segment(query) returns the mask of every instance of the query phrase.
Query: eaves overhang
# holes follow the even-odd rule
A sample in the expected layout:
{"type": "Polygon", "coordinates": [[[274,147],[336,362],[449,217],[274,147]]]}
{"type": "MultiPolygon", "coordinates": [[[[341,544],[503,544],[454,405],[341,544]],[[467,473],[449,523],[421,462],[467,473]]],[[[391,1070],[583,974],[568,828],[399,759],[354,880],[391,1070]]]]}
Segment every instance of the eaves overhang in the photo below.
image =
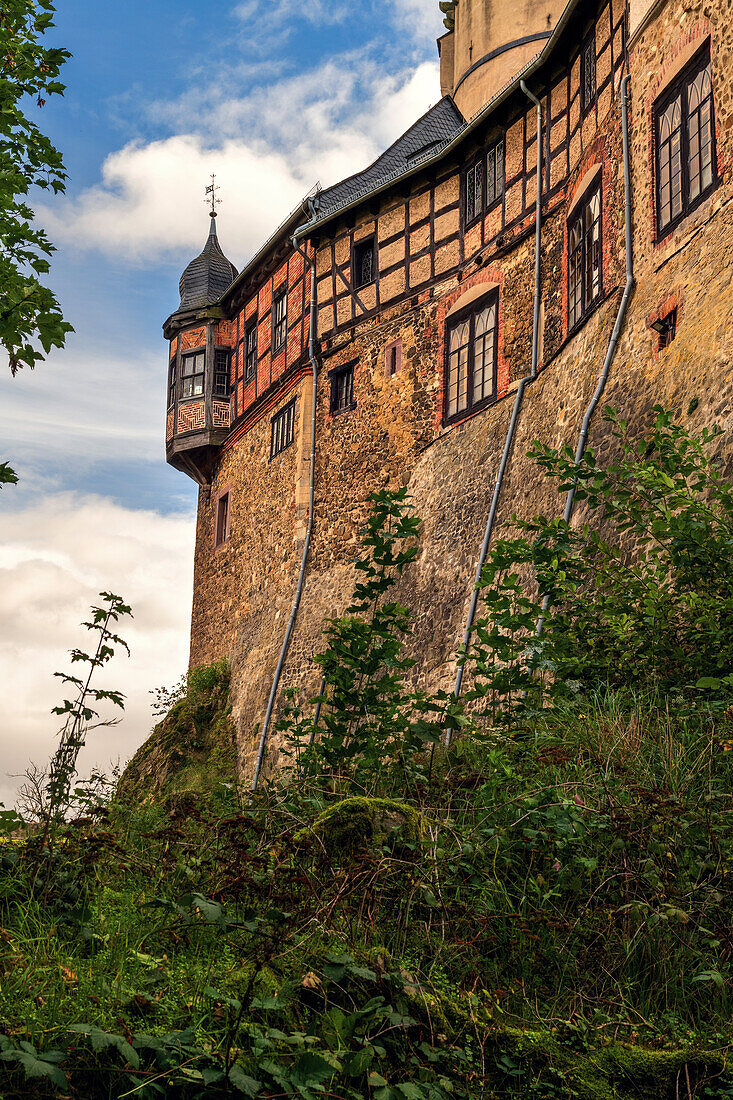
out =
{"type": "Polygon", "coordinates": [[[293,234],[294,239],[299,240],[310,236],[317,230],[365,201],[388,190],[397,183],[410,178],[426,168],[436,164],[460,145],[462,141],[487,120],[493,112],[519,90],[522,81],[526,81],[545,65],[554,51],[575,9],[582,4],[584,0],[569,0],[543,49],[483,107],[469,119],[461,130],[438,149],[425,154],[423,158],[417,159],[406,169],[395,172],[374,186],[364,188],[363,192],[355,195],[341,205],[330,209],[320,217],[316,216],[299,227],[293,234]]]}

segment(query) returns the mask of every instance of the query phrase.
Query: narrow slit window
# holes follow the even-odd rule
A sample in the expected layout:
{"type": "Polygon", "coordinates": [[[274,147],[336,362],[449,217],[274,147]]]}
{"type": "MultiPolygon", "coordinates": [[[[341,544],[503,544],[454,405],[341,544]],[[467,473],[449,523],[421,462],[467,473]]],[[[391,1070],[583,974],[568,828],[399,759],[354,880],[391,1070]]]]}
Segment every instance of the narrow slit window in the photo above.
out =
{"type": "Polygon", "coordinates": [[[354,363],[338,368],[331,373],[330,413],[336,413],[341,412],[354,407],[354,363]]]}
{"type": "Polygon", "coordinates": [[[271,425],[271,447],[270,458],[274,457],[282,452],[293,442],[294,436],[295,410],[295,398],[272,418],[271,425]]]}
{"type": "Polygon", "coordinates": [[[272,346],[273,352],[277,352],[285,345],[287,332],[287,292],[282,292],[274,300],[272,310],[272,346]]]}
{"type": "Polygon", "coordinates": [[[223,349],[215,349],[214,356],[214,385],[213,390],[214,396],[225,398],[229,397],[230,393],[230,351],[223,349]]]}
{"type": "Polygon", "coordinates": [[[488,149],[486,167],[486,208],[488,209],[496,202],[502,198],[504,191],[504,143],[503,138],[488,149]]]}
{"type": "Polygon", "coordinates": [[[479,159],[467,172],[465,179],[466,192],[465,199],[465,221],[468,226],[479,217],[483,211],[483,159],[479,159]]]}
{"type": "Polygon", "coordinates": [[[568,227],[568,325],[570,332],[586,317],[602,293],[602,212],[600,180],[580,204],[568,227]]]}
{"type": "Polygon", "coordinates": [[[375,282],[375,241],[374,236],[355,244],[353,251],[353,284],[355,290],[375,282]]]}
{"type": "Polygon", "coordinates": [[[716,181],[716,165],[713,93],[709,47],[707,46],[680,75],[655,106],[657,228],[658,236],[663,236],[676,226],[711,190],[716,181]]]}
{"type": "Polygon", "coordinates": [[[387,377],[392,377],[398,372],[401,359],[401,341],[395,341],[387,346],[385,355],[386,369],[386,373],[387,377]]]}
{"type": "Polygon", "coordinates": [[[250,322],[250,326],[247,331],[246,338],[245,380],[245,382],[251,381],[256,375],[257,370],[258,348],[258,325],[256,319],[250,322]]]}
{"type": "Polygon", "coordinates": [[[582,47],[581,58],[581,97],[583,114],[587,113],[594,104],[596,95],[596,57],[595,32],[593,28],[582,47]]]}
{"type": "Polygon", "coordinates": [[[480,407],[495,399],[496,387],[498,308],[498,293],[488,301],[484,300],[479,306],[456,320],[448,330],[445,405],[445,419],[450,421],[475,408],[480,407]]]}
{"type": "Polygon", "coordinates": [[[180,397],[186,399],[203,395],[204,389],[205,365],[205,352],[201,351],[183,357],[180,380],[181,384],[180,397]]]}
{"type": "Polygon", "coordinates": [[[230,494],[227,492],[220,496],[217,503],[215,543],[218,547],[228,540],[229,530],[230,494]]]}
{"type": "Polygon", "coordinates": [[[175,357],[170,361],[169,375],[168,398],[168,408],[171,408],[174,404],[175,400],[176,382],[176,358],[175,357]]]}

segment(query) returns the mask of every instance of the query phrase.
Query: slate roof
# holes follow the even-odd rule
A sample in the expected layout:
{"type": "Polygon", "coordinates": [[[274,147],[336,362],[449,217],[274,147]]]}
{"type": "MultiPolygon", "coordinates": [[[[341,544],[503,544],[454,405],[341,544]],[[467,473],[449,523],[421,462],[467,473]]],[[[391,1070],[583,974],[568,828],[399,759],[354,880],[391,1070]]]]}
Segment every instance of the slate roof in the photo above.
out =
{"type": "Polygon", "coordinates": [[[237,270],[224,254],[218,242],[215,218],[212,217],[208,239],[200,255],[190,262],[182,274],[179,284],[181,299],[178,311],[205,307],[218,301],[237,276],[237,270]]]}
{"type": "Polygon", "coordinates": [[[318,219],[323,218],[346,204],[366,195],[414,165],[424,156],[434,155],[440,148],[460,133],[465,125],[465,120],[451,98],[446,96],[431,108],[366,169],[342,181],[330,188],[320,191],[318,195],[318,219]]]}

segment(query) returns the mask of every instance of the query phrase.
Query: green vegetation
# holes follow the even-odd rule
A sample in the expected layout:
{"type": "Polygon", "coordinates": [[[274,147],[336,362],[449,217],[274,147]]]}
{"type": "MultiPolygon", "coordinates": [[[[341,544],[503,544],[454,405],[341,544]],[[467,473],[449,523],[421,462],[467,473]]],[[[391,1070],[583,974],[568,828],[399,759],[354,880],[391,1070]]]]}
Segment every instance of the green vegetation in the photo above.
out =
{"type": "Polygon", "coordinates": [[[63,826],[50,856],[39,831],[0,848],[0,1093],[3,1097],[152,1098],[284,1097],[393,1100],[561,1098],[565,1100],[718,1100],[733,1096],[730,1062],[733,899],[733,697],[729,606],[733,558],[733,497],[708,455],[718,436],[693,439],[661,410],[649,437],[633,446],[617,421],[618,457],[602,467],[590,452],[577,470],[564,455],[537,449],[537,458],[562,488],[575,478],[596,530],[538,519],[492,550],[483,579],[485,610],[468,663],[467,710],[442,693],[429,697],[410,688],[402,646],[411,617],[394,597],[401,572],[413,561],[416,525],[404,492],[376,494],[353,604],[329,625],[320,662],[325,681],[315,743],[309,746],[314,713],[292,697],[279,729],[291,763],[251,800],[231,783],[232,748],[225,666],[199,671],[128,770],[115,800],[90,806],[85,820],[63,826]],[[207,753],[219,752],[220,776],[201,781],[207,753]],[[459,732],[448,751],[443,744],[447,727],[459,732]],[[51,870],[37,882],[39,860],[51,870]]]}
{"type": "Polygon", "coordinates": [[[53,95],[62,95],[65,89],[58,79],[61,67],[70,55],[67,50],[46,47],[44,37],[53,26],[54,6],[49,0],[3,0],[0,17],[0,344],[7,352],[12,374],[25,365],[31,368],[54,347],[62,347],[71,325],[64,321],[54,294],[39,281],[49,270],[49,258],[55,249],[41,229],[34,225],[34,213],[26,200],[33,187],[49,189],[55,194],[65,190],[66,176],[61,155],[39,128],[31,116],[53,95]]]}

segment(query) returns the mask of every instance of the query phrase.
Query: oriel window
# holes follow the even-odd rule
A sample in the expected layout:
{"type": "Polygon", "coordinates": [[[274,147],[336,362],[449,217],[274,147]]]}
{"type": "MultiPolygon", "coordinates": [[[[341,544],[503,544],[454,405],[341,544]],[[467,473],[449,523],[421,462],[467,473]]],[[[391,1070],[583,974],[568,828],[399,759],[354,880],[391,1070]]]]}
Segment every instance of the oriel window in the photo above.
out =
{"type": "Polygon", "coordinates": [[[272,346],[273,352],[280,350],[285,344],[287,332],[287,292],[281,292],[274,300],[272,310],[272,346]]]}
{"type": "Polygon", "coordinates": [[[602,293],[602,215],[600,179],[591,189],[579,205],[568,225],[568,318],[569,330],[574,329],[588,313],[602,293]]]}
{"type": "Polygon", "coordinates": [[[201,351],[183,357],[181,368],[181,384],[180,397],[184,399],[203,395],[204,389],[205,361],[205,352],[201,351]]]}
{"type": "Polygon", "coordinates": [[[583,114],[587,113],[594,104],[596,95],[596,57],[595,32],[593,28],[583,44],[581,55],[581,104],[583,114]]]}
{"type": "Polygon", "coordinates": [[[245,382],[251,381],[256,376],[258,355],[258,324],[256,319],[254,319],[247,330],[246,339],[245,382]]]}
{"type": "Polygon", "coordinates": [[[375,241],[374,236],[355,244],[353,251],[353,283],[354,289],[359,289],[375,281],[375,241]]]}
{"type": "Polygon", "coordinates": [[[716,180],[716,166],[713,96],[709,44],[677,79],[655,106],[656,151],[657,228],[659,237],[670,231],[710,192],[716,180]]]}
{"type": "Polygon", "coordinates": [[[445,419],[450,421],[473,409],[484,405],[495,399],[496,391],[498,296],[498,292],[481,302],[472,310],[458,317],[448,330],[445,405],[445,419]]]}
{"type": "Polygon", "coordinates": [[[481,158],[466,172],[465,183],[466,190],[465,199],[465,221],[468,226],[479,217],[483,210],[483,158],[481,158]]]}
{"type": "Polygon", "coordinates": [[[330,413],[337,413],[352,408],[354,404],[354,364],[350,363],[335,369],[331,374],[330,413]]]}
{"type": "Polygon", "coordinates": [[[214,354],[214,381],[213,392],[214,396],[225,397],[229,397],[230,391],[230,351],[223,349],[215,349],[214,354]]]}
{"type": "Polygon", "coordinates": [[[293,442],[294,436],[295,408],[295,399],[293,399],[271,419],[271,447],[270,458],[274,457],[283,451],[293,442]]]}

